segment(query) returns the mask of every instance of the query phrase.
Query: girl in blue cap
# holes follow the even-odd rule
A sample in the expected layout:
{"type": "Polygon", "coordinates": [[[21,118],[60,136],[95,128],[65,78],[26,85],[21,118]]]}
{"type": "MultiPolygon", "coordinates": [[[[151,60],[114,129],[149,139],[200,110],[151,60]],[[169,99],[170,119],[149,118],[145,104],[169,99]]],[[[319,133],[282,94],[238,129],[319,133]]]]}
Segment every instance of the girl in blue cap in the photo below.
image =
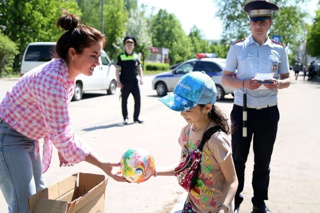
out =
{"type": "MultiPolygon", "coordinates": [[[[205,132],[212,127],[218,126],[220,130],[211,135],[210,139],[206,141],[202,149],[201,166],[196,185],[189,192],[182,211],[186,213],[193,212],[201,213],[202,212],[216,212],[221,213],[228,212],[232,212],[232,203],[238,184],[237,178],[233,163],[230,138],[229,137],[229,128],[227,120],[218,107],[214,105],[216,100],[216,88],[212,79],[204,73],[200,72],[192,72],[182,77],[172,93],[159,100],[171,109],[176,111],[180,111],[182,116],[188,124],[182,128],[178,141],[182,148],[182,156],[184,156],[197,148],[205,132]]],[[[156,175],[169,176],[175,174],[174,168],[178,165],[174,165],[172,169],[156,168],[156,175]]]]}

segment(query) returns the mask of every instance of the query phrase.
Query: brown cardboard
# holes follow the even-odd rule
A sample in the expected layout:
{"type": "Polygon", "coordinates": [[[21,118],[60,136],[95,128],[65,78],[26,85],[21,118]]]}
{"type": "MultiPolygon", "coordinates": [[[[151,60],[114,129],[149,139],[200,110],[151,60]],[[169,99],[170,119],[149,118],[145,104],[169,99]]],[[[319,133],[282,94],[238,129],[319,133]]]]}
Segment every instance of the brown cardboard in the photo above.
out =
{"type": "Polygon", "coordinates": [[[94,213],[98,212],[105,213],[105,192],[108,179],[103,175],[84,173],[77,173],[47,188],[40,191],[34,195],[29,198],[29,209],[31,213],[77,213],[94,213]]]}

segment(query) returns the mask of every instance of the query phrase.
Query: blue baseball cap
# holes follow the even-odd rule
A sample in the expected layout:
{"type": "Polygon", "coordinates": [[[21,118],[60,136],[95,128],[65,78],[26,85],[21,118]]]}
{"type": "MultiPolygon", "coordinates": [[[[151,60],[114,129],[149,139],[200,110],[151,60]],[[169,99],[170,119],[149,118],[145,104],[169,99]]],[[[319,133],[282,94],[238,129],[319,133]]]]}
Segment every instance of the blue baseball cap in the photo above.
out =
{"type": "Polygon", "coordinates": [[[173,92],[173,93],[167,95],[159,99],[163,103],[172,110],[177,111],[185,111],[190,109],[198,105],[213,104],[216,102],[217,96],[217,92],[216,87],[214,82],[208,75],[203,72],[192,72],[185,75],[180,79],[173,92]]]}

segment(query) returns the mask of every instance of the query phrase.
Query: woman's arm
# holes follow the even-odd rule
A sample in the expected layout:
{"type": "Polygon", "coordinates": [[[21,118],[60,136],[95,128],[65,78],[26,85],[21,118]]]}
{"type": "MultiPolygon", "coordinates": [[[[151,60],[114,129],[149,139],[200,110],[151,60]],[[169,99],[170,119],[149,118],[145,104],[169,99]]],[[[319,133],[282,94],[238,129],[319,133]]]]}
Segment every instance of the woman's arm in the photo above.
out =
{"type": "Polygon", "coordinates": [[[124,177],[116,174],[112,172],[113,167],[119,167],[120,165],[120,163],[112,163],[105,161],[99,157],[99,156],[92,152],[88,155],[88,156],[85,161],[100,168],[101,169],[109,176],[115,180],[121,182],[128,182],[124,177]]]}

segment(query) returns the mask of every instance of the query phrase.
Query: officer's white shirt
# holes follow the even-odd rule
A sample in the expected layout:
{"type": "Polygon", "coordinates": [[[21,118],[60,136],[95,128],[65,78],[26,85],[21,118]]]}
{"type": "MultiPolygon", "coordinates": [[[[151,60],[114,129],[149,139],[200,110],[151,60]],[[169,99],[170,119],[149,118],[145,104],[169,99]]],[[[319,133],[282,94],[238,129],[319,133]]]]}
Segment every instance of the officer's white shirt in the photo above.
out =
{"type": "MultiPolygon", "coordinates": [[[[236,73],[238,79],[244,80],[253,78],[258,73],[274,73],[274,78],[278,78],[279,74],[289,73],[289,67],[287,54],[284,46],[269,39],[261,46],[253,40],[252,34],[249,37],[241,41],[232,44],[229,50],[224,70],[236,73]]],[[[273,105],[277,104],[277,89],[268,89],[262,85],[262,86],[255,90],[245,89],[247,96],[247,107],[262,107],[268,105],[273,105]]],[[[234,103],[243,107],[243,89],[236,89],[234,99],[234,103]]]]}

